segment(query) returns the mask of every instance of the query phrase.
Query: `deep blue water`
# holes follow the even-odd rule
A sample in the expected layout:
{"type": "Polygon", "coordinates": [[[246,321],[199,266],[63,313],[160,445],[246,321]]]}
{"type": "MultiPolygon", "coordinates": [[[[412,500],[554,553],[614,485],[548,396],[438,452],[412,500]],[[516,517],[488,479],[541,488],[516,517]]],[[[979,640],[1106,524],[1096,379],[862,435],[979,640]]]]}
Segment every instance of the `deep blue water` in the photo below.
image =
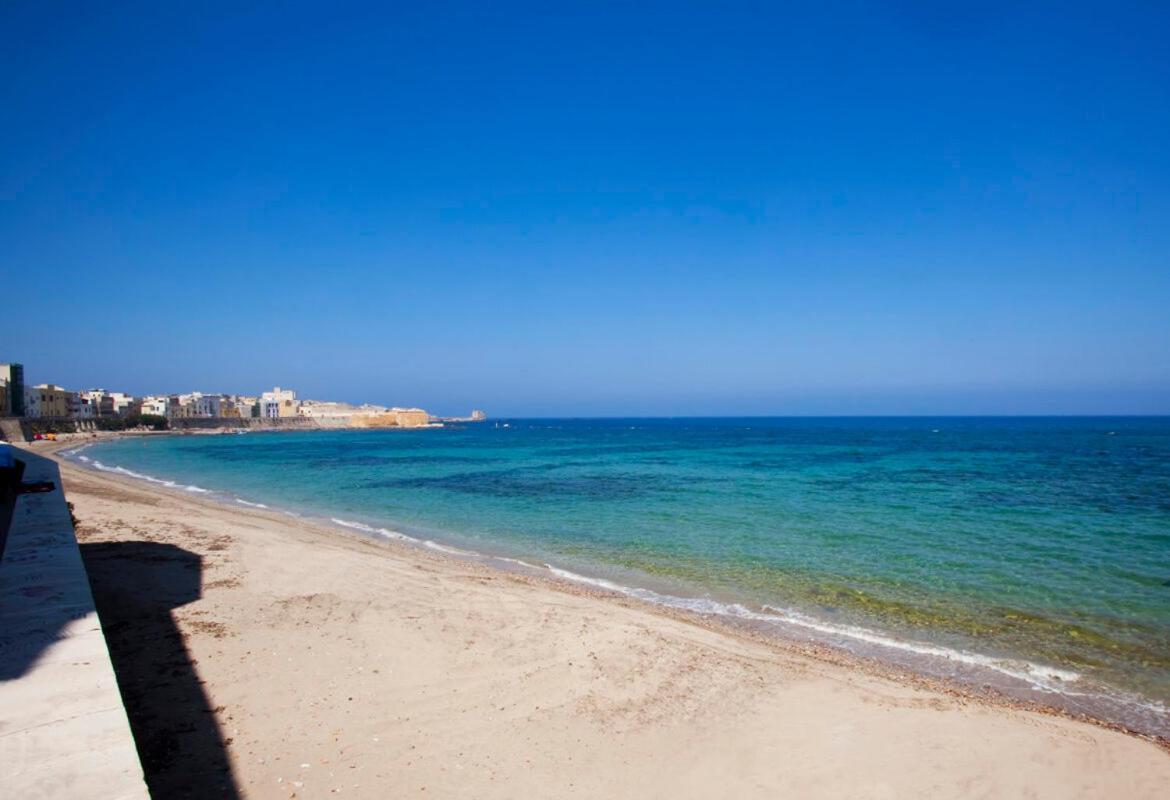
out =
{"type": "Polygon", "coordinates": [[[780,419],[513,420],[416,431],[342,431],[123,439],[81,452],[93,461],[247,500],[511,558],[622,586],[640,596],[733,616],[938,671],[1044,697],[1059,694],[1063,703],[1161,733],[1168,729],[1160,703],[1170,702],[1170,418],[940,418],[780,419]]]}

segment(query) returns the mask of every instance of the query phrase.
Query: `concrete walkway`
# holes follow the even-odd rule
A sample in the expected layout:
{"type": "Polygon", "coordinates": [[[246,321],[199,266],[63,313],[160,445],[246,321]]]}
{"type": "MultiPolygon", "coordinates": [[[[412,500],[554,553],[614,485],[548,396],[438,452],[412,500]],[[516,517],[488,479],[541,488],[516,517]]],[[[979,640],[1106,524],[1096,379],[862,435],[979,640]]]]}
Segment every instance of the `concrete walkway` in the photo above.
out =
{"type": "Polygon", "coordinates": [[[27,495],[18,499],[7,546],[0,567],[0,796],[30,800],[41,798],[97,799],[149,798],[140,763],[119,691],[54,462],[24,450],[16,454],[28,464],[25,481],[53,480],[59,488],[52,493],[27,495]]]}

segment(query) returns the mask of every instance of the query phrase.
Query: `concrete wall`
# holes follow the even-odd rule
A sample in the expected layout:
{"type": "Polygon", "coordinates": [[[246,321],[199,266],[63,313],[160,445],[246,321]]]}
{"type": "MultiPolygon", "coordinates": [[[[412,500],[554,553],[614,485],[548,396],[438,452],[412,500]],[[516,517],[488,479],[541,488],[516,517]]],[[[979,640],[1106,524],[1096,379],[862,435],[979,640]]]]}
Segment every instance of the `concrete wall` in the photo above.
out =
{"type": "Polygon", "coordinates": [[[66,417],[46,418],[23,418],[0,419],[0,440],[15,442],[31,441],[36,433],[54,432],[59,433],[78,433],[102,430],[98,421],[91,419],[75,419],[66,417]]]}
{"type": "Polygon", "coordinates": [[[147,800],[149,794],[65,499],[55,463],[22,450],[16,456],[27,463],[25,481],[54,481],[58,488],[52,492],[18,498],[0,572],[0,796],[30,800],[46,798],[147,800]]]}
{"type": "Polygon", "coordinates": [[[4,418],[0,420],[0,440],[11,442],[23,442],[29,440],[22,426],[23,419],[19,418],[4,418]]]}

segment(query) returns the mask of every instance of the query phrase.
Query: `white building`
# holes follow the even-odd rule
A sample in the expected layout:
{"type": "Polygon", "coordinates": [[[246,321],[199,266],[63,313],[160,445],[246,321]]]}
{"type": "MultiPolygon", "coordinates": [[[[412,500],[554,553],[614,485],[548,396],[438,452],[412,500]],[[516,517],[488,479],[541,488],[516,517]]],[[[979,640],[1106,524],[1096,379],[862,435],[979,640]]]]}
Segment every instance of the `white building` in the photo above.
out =
{"type": "Polygon", "coordinates": [[[278,410],[277,417],[292,417],[297,416],[298,410],[297,396],[294,390],[283,389],[277,385],[272,392],[264,392],[261,396],[261,416],[265,418],[265,401],[276,401],[278,410]]]}
{"type": "Polygon", "coordinates": [[[217,418],[222,416],[222,400],[221,396],[215,395],[206,395],[198,394],[194,399],[194,415],[198,417],[210,417],[217,418]]]}
{"type": "Polygon", "coordinates": [[[77,393],[78,398],[81,398],[84,404],[95,410],[91,412],[91,416],[98,416],[102,412],[98,410],[102,405],[102,399],[105,395],[105,389],[84,389],[84,391],[77,393]]]}
{"type": "Polygon", "coordinates": [[[128,407],[134,402],[134,397],[125,393],[119,392],[108,392],[106,396],[112,401],[114,415],[121,416],[126,415],[128,407]]]}
{"type": "Polygon", "coordinates": [[[144,415],[149,415],[166,416],[168,402],[166,397],[149,396],[141,399],[142,408],[141,413],[144,415]]]}
{"type": "Polygon", "coordinates": [[[277,399],[273,397],[268,397],[269,393],[264,393],[258,402],[260,414],[260,418],[271,419],[276,419],[280,418],[281,402],[277,399]]]}
{"type": "Polygon", "coordinates": [[[79,396],[84,400],[86,400],[94,407],[94,416],[110,417],[123,415],[134,400],[133,396],[120,392],[112,392],[99,388],[79,392],[79,396]]]}
{"type": "Polygon", "coordinates": [[[319,401],[305,400],[298,407],[298,416],[320,419],[341,419],[348,418],[360,412],[358,408],[349,404],[329,401],[319,401]]]}
{"type": "Polygon", "coordinates": [[[97,416],[97,408],[96,403],[91,402],[87,392],[71,392],[68,397],[69,409],[69,416],[74,419],[92,419],[97,416]]]}
{"type": "Polygon", "coordinates": [[[40,407],[40,392],[35,387],[23,386],[24,408],[24,416],[27,418],[39,418],[41,410],[40,407]]]}

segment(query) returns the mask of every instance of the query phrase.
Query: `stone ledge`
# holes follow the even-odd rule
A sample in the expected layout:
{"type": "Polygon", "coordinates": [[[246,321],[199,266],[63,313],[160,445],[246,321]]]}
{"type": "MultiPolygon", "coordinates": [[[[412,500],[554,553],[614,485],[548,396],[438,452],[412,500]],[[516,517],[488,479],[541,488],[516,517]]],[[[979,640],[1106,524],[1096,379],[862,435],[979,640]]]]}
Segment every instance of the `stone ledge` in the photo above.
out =
{"type": "Polygon", "coordinates": [[[25,800],[66,797],[75,800],[149,797],[138,755],[63,494],[54,462],[23,450],[17,456],[27,463],[25,481],[54,480],[58,488],[50,493],[21,496],[17,503],[0,571],[0,782],[4,795],[25,800]]]}

